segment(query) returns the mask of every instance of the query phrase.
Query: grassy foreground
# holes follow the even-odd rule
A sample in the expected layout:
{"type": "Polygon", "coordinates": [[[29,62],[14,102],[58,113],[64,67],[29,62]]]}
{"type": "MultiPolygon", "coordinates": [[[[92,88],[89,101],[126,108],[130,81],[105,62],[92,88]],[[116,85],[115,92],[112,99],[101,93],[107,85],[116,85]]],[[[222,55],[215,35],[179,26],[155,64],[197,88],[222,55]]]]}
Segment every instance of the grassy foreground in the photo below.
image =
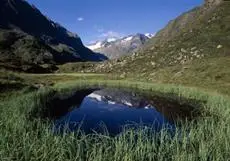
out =
{"type": "Polygon", "coordinates": [[[50,160],[61,161],[74,160],[79,161],[83,160],[104,161],[135,161],[158,160],[228,160],[230,157],[229,151],[230,137],[230,102],[228,97],[212,93],[202,92],[194,88],[187,88],[180,86],[154,84],[121,80],[84,80],[71,81],[56,84],[51,88],[44,87],[37,91],[29,92],[26,90],[20,90],[16,92],[12,92],[1,97],[0,108],[0,156],[1,160],[20,160],[24,161],[39,160],[50,160]],[[206,113],[211,114],[200,118],[193,122],[185,123],[175,137],[171,139],[163,130],[157,137],[154,135],[147,137],[145,132],[141,130],[137,132],[129,131],[113,138],[105,134],[105,135],[96,134],[88,135],[83,134],[79,135],[79,132],[60,135],[55,135],[51,130],[50,122],[37,119],[28,120],[28,114],[35,109],[44,107],[49,99],[53,97],[55,93],[60,94],[70,93],[74,89],[92,86],[102,86],[127,88],[133,88],[152,92],[157,94],[159,92],[167,97],[171,97],[179,101],[183,98],[189,99],[200,100],[204,102],[200,108],[206,113]]]}

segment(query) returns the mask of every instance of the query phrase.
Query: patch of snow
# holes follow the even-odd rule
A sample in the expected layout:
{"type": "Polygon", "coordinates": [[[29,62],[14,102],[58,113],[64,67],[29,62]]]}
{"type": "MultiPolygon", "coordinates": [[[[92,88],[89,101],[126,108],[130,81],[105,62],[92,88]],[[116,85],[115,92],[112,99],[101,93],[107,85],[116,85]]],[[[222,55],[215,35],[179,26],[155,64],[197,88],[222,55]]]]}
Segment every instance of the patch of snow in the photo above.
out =
{"type": "Polygon", "coordinates": [[[129,41],[133,39],[133,36],[129,36],[131,37],[128,37],[122,40],[125,41],[123,42],[129,41]]]}
{"type": "Polygon", "coordinates": [[[144,35],[149,38],[151,38],[155,36],[155,34],[147,33],[144,35]]]}
{"type": "Polygon", "coordinates": [[[85,46],[88,48],[92,50],[94,50],[98,49],[102,47],[102,42],[98,42],[96,43],[91,45],[85,46]]]}
{"type": "Polygon", "coordinates": [[[123,37],[125,38],[121,39],[121,43],[125,43],[131,41],[133,38],[133,36],[128,36],[130,37],[123,37]]]}
{"type": "Polygon", "coordinates": [[[86,97],[97,99],[95,100],[102,101],[102,96],[94,93],[92,93],[86,97]]]}
{"type": "Polygon", "coordinates": [[[109,38],[108,37],[107,42],[113,42],[117,40],[116,38],[109,38]]]}

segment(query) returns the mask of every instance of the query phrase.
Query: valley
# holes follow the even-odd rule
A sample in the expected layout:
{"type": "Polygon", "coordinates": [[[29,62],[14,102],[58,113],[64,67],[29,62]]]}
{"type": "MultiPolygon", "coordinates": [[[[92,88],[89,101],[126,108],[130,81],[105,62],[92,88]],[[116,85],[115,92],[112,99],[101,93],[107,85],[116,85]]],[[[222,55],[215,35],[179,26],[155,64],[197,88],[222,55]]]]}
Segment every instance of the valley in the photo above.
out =
{"type": "MultiPolygon", "coordinates": [[[[116,161],[177,160],[228,160],[230,156],[230,136],[230,42],[230,1],[224,0],[206,0],[199,6],[182,14],[175,19],[170,21],[165,27],[155,34],[144,34],[137,33],[113,37],[104,37],[86,46],[78,35],[69,31],[43,14],[38,8],[23,0],[0,0],[0,7],[0,139],[0,159],[5,160],[75,160],[116,161]]],[[[83,17],[77,21],[83,21],[83,17]]]]}

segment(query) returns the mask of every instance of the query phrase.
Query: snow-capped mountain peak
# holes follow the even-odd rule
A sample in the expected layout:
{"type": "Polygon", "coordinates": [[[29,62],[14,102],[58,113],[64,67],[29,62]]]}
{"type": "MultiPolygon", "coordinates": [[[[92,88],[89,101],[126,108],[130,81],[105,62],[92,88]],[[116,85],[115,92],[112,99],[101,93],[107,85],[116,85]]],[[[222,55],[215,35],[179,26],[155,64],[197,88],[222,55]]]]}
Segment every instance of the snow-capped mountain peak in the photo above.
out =
{"type": "Polygon", "coordinates": [[[117,40],[116,38],[109,38],[105,41],[109,42],[113,42],[117,40]]]}
{"type": "Polygon", "coordinates": [[[90,49],[96,52],[97,52],[101,53],[105,55],[110,59],[115,59],[120,57],[123,56],[131,54],[134,52],[138,51],[139,48],[147,41],[154,36],[154,34],[146,33],[147,34],[135,33],[137,34],[128,35],[124,37],[120,38],[107,38],[107,39],[103,41],[99,41],[93,44],[86,46],[90,49]]]}
{"type": "Polygon", "coordinates": [[[145,36],[149,38],[155,37],[153,36],[156,34],[147,33],[145,33],[145,36]]]}
{"type": "Polygon", "coordinates": [[[107,38],[106,40],[102,41],[98,41],[95,43],[90,44],[85,47],[87,47],[92,50],[100,49],[100,48],[104,47],[109,44],[116,41],[118,39],[114,38],[107,38]]]}
{"type": "Polygon", "coordinates": [[[92,50],[95,50],[100,48],[103,47],[102,43],[103,42],[99,41],[93,44],[88,45],[87,47],[92,50]]]}
{"type": "Polygon", "coordinates": [[[122,40],[126,42],[127,41],[131,41],[133,38],[133,36],[130,36],[125,38],[122,40]]]}

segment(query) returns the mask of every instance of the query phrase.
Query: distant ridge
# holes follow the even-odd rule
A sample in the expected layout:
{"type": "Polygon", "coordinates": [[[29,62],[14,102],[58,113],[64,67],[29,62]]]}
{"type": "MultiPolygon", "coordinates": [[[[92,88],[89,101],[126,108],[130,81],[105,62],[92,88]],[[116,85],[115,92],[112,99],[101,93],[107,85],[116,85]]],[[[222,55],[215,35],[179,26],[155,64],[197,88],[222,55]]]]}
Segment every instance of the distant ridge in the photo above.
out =
{"type": "Polygon", "coordinates": [[[159,70],[165,68],[171,68],[172,66],[189,64],[201,60],[205,61],[210,59],[230,56],[230,11],[230,0],[205,0],[203,4],[177,17],[176,19],[172,20],[152,38],[145,43],[139,50],[130,56],[120,59],[118,64],[117,61],[106,62],[103,66],[97,67],[98,71],[104,71],[126,73],[145,73],[146,75],[150,74],[154,75],[153,71],[159,70]]]}
{"type": "Polygon", "coordinates": [[[70,32],[60,25],[54,22],[43,15],[35,6],[31,6],[30,4],[23,0],[0,0],[0,48],[1,66],[6,66],[10,64],[15,65],[19,67],[24,65],[31,66],[39,66],[43,64],[57,64],[69,62],[82,61],[100,61],[108,59],[103,55],[94,53],[83,45],[81,40],[78,35],[70,32]]]}
{"type": "Polygon", "coordinates": [[[148,34],[150,33],[144,34],[138,34],[140,33],[132,35],[131,35],[117,39],[107,39],[103,41],[99,41],[93,44],[88,45],[87,47],[96,52],[98,52],[105,55],[106,56],[110,59],[114,59],[133,54],[133,52],[135,52],[140,48],[142,47],[144,43],[145,43],[151,38],[155,35],[151,34],[148,34]]]}

